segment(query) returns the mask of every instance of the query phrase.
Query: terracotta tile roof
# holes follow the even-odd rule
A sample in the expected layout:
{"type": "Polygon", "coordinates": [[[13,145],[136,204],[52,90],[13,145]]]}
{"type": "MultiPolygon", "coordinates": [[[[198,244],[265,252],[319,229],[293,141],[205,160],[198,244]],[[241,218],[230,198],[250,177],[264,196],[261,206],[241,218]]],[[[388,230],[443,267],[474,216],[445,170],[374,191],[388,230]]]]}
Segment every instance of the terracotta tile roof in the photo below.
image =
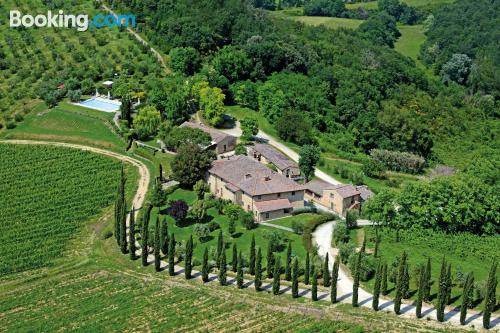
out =
{"type": "Polygon", "coordinates": [[[250,150],[253,150],[257,152],[267,159],[270,162],[275,165],[278,169],[283,170],[287,168],[292,167],[298,168],[298,164],[280,151],[268,144],[264,144],[256,143],[255,145],[250,147],[250,150]]]}
{"type": "Polygon", "coordinates": [[[366,185],[362,185],[360,186],[356,186],[356,188],[360,193],[361,199],[365,201],[374,196],[374,194],[366,185]]]}
{"type": "Polygon", "coordinates": [[[334,185],[322,180],[313,180],[305,184],[306,189],[310,190],[318,195],[322,196],[325,190],[333,190],[337,192],[341,197],[346,198],[361,194],[352,184],[344,184],[334,185]]]}
{"type": "Polygon", "coordinates": [[[303,186],[288,178],[272,170],[247,156],[239,155],[225,159],[217,160],[212,162],[212,166],[209,172],[221,178],[226,182],[232,184],[251,196],[287,192],[303,190],[303,186]]]}
{"type": "Polygon", "coordinates": [[[202,124],[193,122],[184,122],[184,123],[179,126],[182,127],[187,127],[200,129],[210,135],[213,142],[217,144],[229,137],[234,138],[236,141],[236,137],[230,135],[212,128],[206,126],[202,124]]]}
{"type": "Polygon", "coordinates": [[[260,201],[256,201],[255,204],[256,210],[261,213],[274,211],[284,209],[290,209],[293,207],[288,199],[284,198],[285,199],[279,199],[260,201]]]}

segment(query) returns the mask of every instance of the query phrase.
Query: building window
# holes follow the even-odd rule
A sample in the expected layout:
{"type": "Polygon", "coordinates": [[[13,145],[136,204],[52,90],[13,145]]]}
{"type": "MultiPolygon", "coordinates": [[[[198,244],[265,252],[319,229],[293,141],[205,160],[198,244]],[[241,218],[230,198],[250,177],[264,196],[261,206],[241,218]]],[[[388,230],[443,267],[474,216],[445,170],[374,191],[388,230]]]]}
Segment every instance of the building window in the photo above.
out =
{"type": "Polygon", "coordinates": [[[258,195],[257,198],[259,200],[261,200],[262,196],[260,195],[258,195]]]}
{"type": "Polygon", "coordinates": [[[294,196],[295,195],[295,191],[292,191],[291,195],[294,196]]]}
{"type": "Polygon", "coordinates": [[[267,219],[270,217],[269,213],[266,213],[265,216],[266,220],[267,219]]]}
{"type": "Polygon", "coordinates": [[[247,210],[250,211],[250,205],[247,205],[247,210]]]}
{"type": "Polygon", "coordinates": [[[281,197],[281,193],[278,193],[277,196],[279,199],[281,197]]]}

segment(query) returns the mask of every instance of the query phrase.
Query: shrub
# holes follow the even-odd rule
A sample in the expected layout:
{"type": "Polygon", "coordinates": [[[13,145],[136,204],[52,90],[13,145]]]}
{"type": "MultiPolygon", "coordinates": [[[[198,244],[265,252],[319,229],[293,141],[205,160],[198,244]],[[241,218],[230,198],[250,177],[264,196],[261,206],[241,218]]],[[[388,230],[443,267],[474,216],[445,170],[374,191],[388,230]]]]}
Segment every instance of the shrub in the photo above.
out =
{"type": "Polygon", "coordinates": [[[341,243],[338,247],[339,252],[339,256],[342,263],[345,264],[347,263],[350,257],[354,252],[355,254],[355,248],[354,244],[350,243],[341,243]]]}
{"type": "Polygon", "coordinates": [[[210,221],[207,225],[211,233],[212,232],[220,228],[220,226],[217,222],[213,221],[210,221]]]}
{"type": "Polygon", "coordinates": [[[24,118],[20,113],[16,113],[14,117],[15,122],[20,122],[24,120],[24,118]]]}
{"type": "Polygon", "coordinates": [[[13,121],[8,121],[6,124],[6,128],[9,129],[13,129],[17,126],[16,125],[13,121]]]}
{"type": "Polygon", "coordinates": [[[337,247],[344,243],[348,242],[349,238],[348,229],[347,225],[345,221],[340,221],[335,224],[333,231],[332,240],[333,245],[337,246],[337,247]]]}
{"type": "Polygon", "coordinates": [[[291,227],[294,233],[299,234],[303,234],[304,230],[304,224],[305,223],[294,220],[293,222],[292,220],[292,225],[291,227]]]}
{"type": "Polygon", "coordinates": [[[356,210],[348,209],[346,213],[346,224],[349,229],[352,229],[357,227],[358,212],[356,210]]]}
{"type": "Polygon", "coordinates": [[[294,209],[292,212],[292,215],[297,215],[307,213],[317,213],[317,208],[313,206],[308,206],[306,207],[294,209]]]}
{"type": "MultiPolygon", "coordinates": [[[[375,270],[375,266],[372,259],[363,252],[361,255],[361,260],[359,268],[360,272],[360,279],[363,281],[368,281],[374,274],[375,270]]],[[[354,272],[357,259],[359,254],[354,251],[350,255],[348,259],[348,266],[352,273],[354,272]]]]}
{"type": "Polygon", "coordinates": [[[385,165],[381,162],[372,158],[367,158],[363,165],[362,169],[365,175],[369,177],[376,178],[382,178],[383,174],[385,171],[385,165]]]}
{"type": "Polygon", "coordinates": [[[211,231],[210,230],[208,226],[204,224],[198,224],[195,224],[193,228],[193,234],[198,237],[201,242],[204,242],[208,236],[209,236],[211,231]]]}
{"type": "Polygon", "coordinates": [[[372,149],[370,152],[371,157],[376,161],[381,163],[391,170],[416,174],[417,173],[421,173],[426,165],[426,161],[423,157],[406,152],[391,151],[387,150],[377,149],[372,149]]]}

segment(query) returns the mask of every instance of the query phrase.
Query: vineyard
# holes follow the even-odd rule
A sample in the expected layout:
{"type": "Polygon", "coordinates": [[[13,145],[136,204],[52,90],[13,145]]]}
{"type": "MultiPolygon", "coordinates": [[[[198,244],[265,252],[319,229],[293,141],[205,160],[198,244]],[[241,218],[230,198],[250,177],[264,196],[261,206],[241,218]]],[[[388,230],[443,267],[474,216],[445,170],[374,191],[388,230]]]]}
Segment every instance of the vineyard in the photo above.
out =
{"type": "Polygon", "coordinates": [[[0,235],[0,252],[4,254],[0,266],[0,276],[8,274],[51,265],[55,259],[63,254],[68,242],[88,219],[97,214],[114,202],[115,188],[119,178],[120,163],[110,158],[77,150],[40,146],[18,146],[1,144],[0,149],[1,162],[0,169],[0,187],[2,191],[2,199],[0,203],[0,227],[3,231],[0,235]]]}

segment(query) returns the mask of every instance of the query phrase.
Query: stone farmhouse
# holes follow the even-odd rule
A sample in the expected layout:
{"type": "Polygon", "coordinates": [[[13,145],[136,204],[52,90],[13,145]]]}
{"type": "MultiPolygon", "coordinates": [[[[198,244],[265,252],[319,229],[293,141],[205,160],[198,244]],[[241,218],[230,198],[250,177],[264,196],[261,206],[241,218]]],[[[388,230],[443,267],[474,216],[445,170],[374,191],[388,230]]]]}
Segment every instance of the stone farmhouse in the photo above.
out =
{"type": "Polygon", "coordinates": [[[212,166],[208,173],[207,179],[211,192],[220,198],[229,200],[240,205],[245,210],[252,213],[257,222],[283,217],[289,215],[293,209],[304,207],[304,190],[303,186],[247,156],[239,155],[223,159],[213,161],[212,166]]]}
{"type": "Polygon", "coordinates": [[[254,145],[248,147],[248,155],[259,162],[265,164],[270,164],[276,168],[277,172],[289,178],[295,178],[300,176],[300,170],[298,164],[280,151],[270,145],[266,144],[257,143],[254,145]]]}
{"type": "Polygon", "coordinates": [[[334,185],[322,180],[312,180],[304,185],[305,187],[305,198],[323,206],[331,210],[340,215],[345,216],[348,209],[360,209],[363,202],[374,195],[366,186],[355,186],[351,184],[342,184],[334,185]]]}
{"type": "Polygon", "coordinates": [[[234,150],[237,143],[237,138],[228,134],[206,126],[202,124],[194,122],[185,122],[179,126],[182,127],[187,127],[200,129],[210,135],[212,142],[210,147],[215,149],[216,154],[222,154],[234,150]]]}

